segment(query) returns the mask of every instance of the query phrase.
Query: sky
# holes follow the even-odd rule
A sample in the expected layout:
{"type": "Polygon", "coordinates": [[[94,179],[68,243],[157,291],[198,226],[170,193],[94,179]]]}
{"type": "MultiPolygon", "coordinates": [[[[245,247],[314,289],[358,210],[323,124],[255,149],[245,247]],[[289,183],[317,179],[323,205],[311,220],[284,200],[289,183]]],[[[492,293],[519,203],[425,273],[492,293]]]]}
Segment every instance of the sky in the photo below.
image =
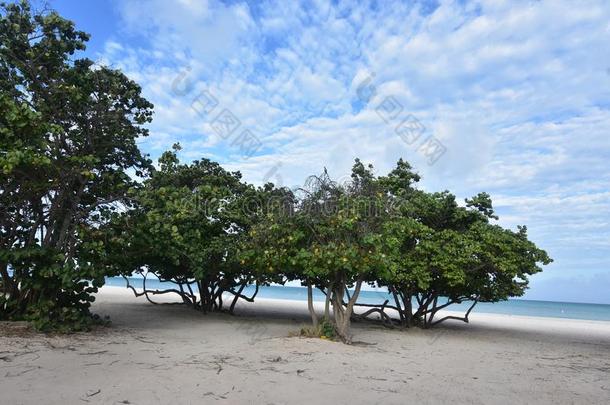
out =
{"type": "Polygon", "coordinates": [[[491,195],[502,226],[528,225],[529,237],[554,258],[554,262],[532,278],[526,299],[610,303],[610,4],[605,1],[392,1],[332,2],[149,0],[100,0],[96,1],[48,0],[48,4],[92,36],[85,56],[119,69],[141,85],[145,96],[156,106],[150,136],[140,141],[140,148],[154,159],[176,142],[182,143],[181,158],[187,161],[204,157],[216,160],[229,169],[242,171],[246,180],[258,185],[268,181],[289,187],[303,184],[305,177],[327,169],[334,178],[348,176],[354,157],[373,164],[380,175],[388,172],[402,156],[422,175],[421,188],[431,191],[450,190],[462,200],[484,190],[491,195]]]}

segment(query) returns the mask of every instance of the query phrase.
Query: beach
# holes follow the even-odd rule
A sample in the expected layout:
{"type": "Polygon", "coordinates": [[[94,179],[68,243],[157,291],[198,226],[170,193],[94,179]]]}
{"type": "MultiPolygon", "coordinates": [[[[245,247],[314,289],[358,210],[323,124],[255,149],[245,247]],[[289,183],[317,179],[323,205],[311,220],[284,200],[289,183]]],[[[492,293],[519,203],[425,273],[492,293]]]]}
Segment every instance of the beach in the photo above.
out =
{"type": "Polygon", "coordinates": [[[93,306],[94,313],[111,316],[112,324],[90,332],[67,335],[42,335],[29,332],[15,325],[1,325],[0,331],[0,404],[75,404],[228,403],[296,404],[315,403],[351,404],[460,403],[488,404],[492,403],[605,404],[610,402],[610,322],[484,314],[472,313],[469,324],[448,322],[430,330],[390,330],[374,323],[358,322],[353,324],[354,344],[348,345],[323,339],[292,336],[309,322],[306,303],[286,300],[257,299],[256,303],[239,302],[235,316],[220,314],[202,314],[183,306],[150,304],[143,298],[136,298],[125,288],[103,287],[93,306]]]}

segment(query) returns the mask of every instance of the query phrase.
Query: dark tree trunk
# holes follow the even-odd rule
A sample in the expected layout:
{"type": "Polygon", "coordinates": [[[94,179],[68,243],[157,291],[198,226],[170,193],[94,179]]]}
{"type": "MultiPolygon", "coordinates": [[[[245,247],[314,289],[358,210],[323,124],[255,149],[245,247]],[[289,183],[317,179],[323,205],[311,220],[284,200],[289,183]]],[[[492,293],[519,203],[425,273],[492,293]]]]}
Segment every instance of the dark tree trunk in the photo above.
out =
{"type": "Polygon", "coordinates": [[[412,295],[409,291],[405,291],[401,293],[404,307],[404,312],[406,320],[406,324],[408,328],[413,326],[413,312],[412,295]]]}
{"type": "Polygon", "coordinates": [[[247,284],[247,282],[243,281],[239,289],[235,295],[234,296],[229,309],[229,313],[233,314],[234,310],[235,307],[243,291],[247,284]]]}

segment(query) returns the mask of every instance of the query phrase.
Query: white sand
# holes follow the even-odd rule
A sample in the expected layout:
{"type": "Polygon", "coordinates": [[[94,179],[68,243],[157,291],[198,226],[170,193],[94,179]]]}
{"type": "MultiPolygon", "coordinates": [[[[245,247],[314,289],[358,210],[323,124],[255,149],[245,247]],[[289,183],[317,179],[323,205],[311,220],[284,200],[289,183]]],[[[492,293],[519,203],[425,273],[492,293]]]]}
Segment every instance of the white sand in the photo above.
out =
{"type": "Polygon", "coordinates": [[[15,336],[8,333],[12,328],[0,328],[0,404],[69,404],[90,403],[103,404],[202,403],[323,404],[490,403],[507,404],[545,403],[610,404],[610,322],[587,321],[477,314],[471,315],[471,324],[448,323],[433,330],[392,330],[366,323],[354,324],[355,345],[351,346],[325,340],[287,337],[308,322],[306,302],[258,299],[256,304],[244,303],[238,307],[239,317],[220,314],[205,315],[181,306],[152,305],[121,288],[104,287],[93,310],[112,316],[112,326],[93,333],[67,336],[15,336]]]}

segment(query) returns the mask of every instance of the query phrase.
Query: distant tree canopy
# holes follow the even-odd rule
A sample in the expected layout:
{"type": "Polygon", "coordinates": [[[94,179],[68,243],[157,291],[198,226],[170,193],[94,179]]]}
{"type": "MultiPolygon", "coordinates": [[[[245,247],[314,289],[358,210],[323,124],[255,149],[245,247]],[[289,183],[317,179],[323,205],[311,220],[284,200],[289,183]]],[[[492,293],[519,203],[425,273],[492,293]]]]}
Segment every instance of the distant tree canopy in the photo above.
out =
{"type": "Polygon", "coordinates": [[[136,139],[147,134],[145,126],[151,119],[153,106],[141,96],[141,88],[118,71],[95,65],[88,59],[73,59],[74,53],[84,49],[89,36],[55,13],[33,14],[27,2],[0,5],[0,319],[30,319],[38,328],[83,329],[91,324],[90,303],[107,276],[155,275],[174,284],[166,290],[130,288],[154,302],[154,295],[175,293],[182,303],[204,312],[227,310],[232,313],[239,299],[254,301],[259,286],[298,281],[308,289],[308,304],[314,329],[329,328],[345,342],[351,342],[350,320],[373,316],[389,327],[430,326],[451,318],[468,322],[469,309],[463,317],[439,315],[439,311],[457,302],[493,302],[524,294],[529,278],[552,260],[528,239],[525,226],[512,231],[493,223],[496,219],[490,196],[482,192],[460,205],[449,191],[428,193],[416,187],[421,177],[402,158],[386,176],[375,176],[373,168],[356,159],[349,182],[338,184],[326,172],[309,178],[303,188],[291,190],[268,184],[258,188],[243,181],[240,173],[227,171],[214,161],[203,159],[186,164],[178,160],[179,145],[161,155],[157,168],[138,150],[136,139]],[[358,300],[365,285],[387,289],[390,299],[375,306],[358,300]],[[313,292],[316,288],[327,296],[322,320],[314,309],[313,292]]]}

